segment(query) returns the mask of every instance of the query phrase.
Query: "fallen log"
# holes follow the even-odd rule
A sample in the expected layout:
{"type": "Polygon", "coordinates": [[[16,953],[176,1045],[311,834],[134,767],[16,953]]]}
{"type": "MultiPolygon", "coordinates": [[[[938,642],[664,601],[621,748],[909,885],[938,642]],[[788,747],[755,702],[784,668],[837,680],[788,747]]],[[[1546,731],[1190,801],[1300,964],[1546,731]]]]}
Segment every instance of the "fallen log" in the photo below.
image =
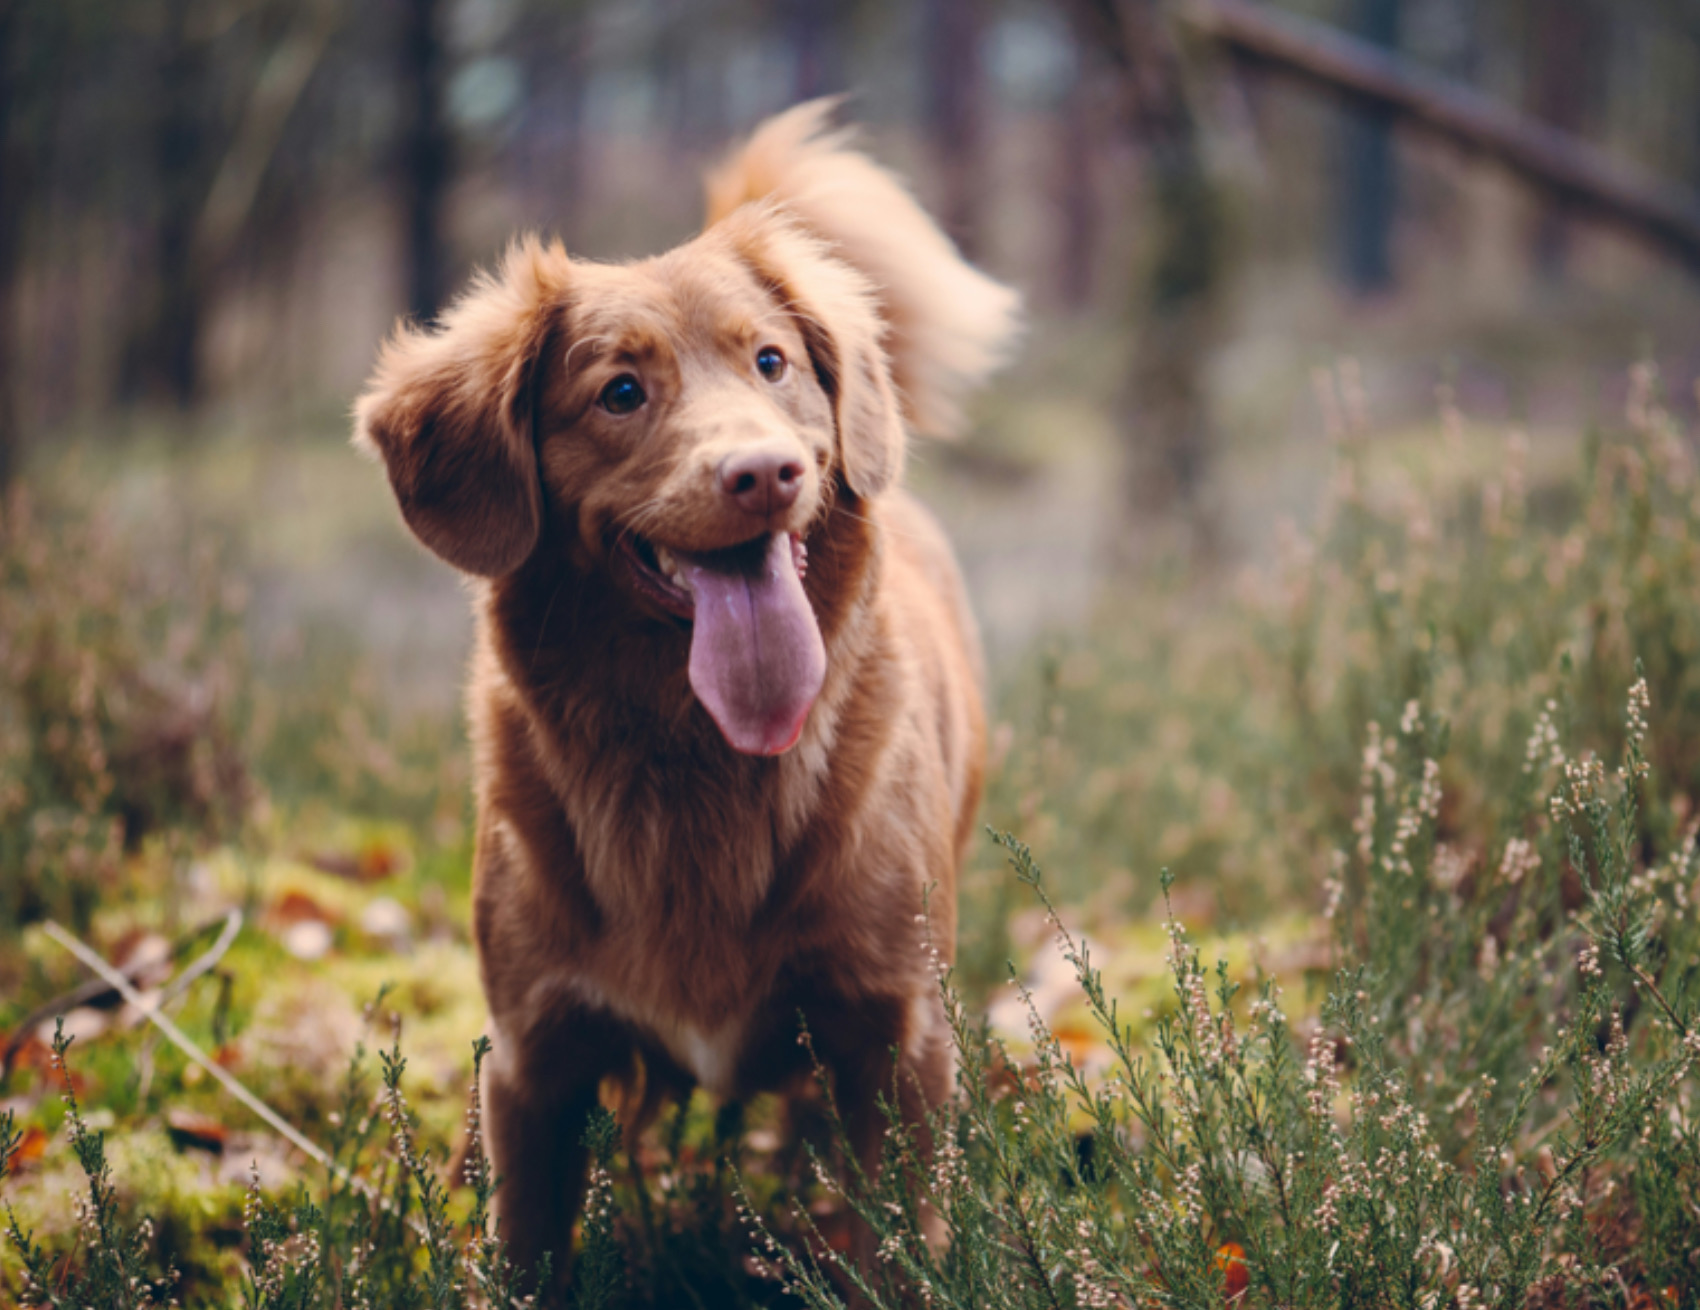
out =
{"type": "Polygon", "coordinates": [[[1650,177],[1578,137],[1528,117],[1479,92],[1417,67],[1398,55],[1311,20],[1243,0],[1187,0],[1174,11],[1184,26],[1242,59],[1310,83],[1347,98],[1393,110],[1403,122],[1471,152],[1494,159],[1540,189],[1642,234],[1692,266],[1700,269],[1700,196],[1650,177]]]}

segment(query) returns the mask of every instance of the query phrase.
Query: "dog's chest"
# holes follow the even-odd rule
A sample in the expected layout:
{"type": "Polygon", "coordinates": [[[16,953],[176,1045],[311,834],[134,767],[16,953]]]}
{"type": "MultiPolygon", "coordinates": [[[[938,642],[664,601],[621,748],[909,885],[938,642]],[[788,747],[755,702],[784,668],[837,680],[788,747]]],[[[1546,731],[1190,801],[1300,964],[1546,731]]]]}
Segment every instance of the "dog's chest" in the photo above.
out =
{"type": "Polygon", "coordinates": [[[735,1093],[755,1035],[772,1028],[776,984],[806,937],[780,889],[802,875],[797,846],[817,801],[825,768],[824,752],[807,743],[780,761],[737,760],[719,768],[661,751],[605,751],[558,787],[582,871],[584,889],[596,906],[595,927],[579,940],[571,966],[573,990],[642,1033],[706,1088],[723,1096],[735,1093]]]}
{"type": "MultiPolygon", "coordinates": [[[[802,964],[798,954],[819,941],[818,927],[796,910],[775,909],[771,898],[748,910],[742,903],[710,898],[691,878],[702,866],[682,860],[648,876],[649,895],[624,901],[619,911],[606,917],[594,947],[580,958],[582,986],[600,1005],[660,1047],[701,1086],[719,1096],[734,1096],[750,1090],[751,1069],[771,1063],[767,1048],[775,1031],[795,1032],[794,983],[802,964]]],[[[750,880],[768,888],[797,874],[789,867],[776,874],[771,864],[755,869],[750,880]]],[[[772,860],[770,842],[748,852],[751,857],[772,860]]]]}
{"type": "Polygon", "coordinates": [[[736,772],[627,752],[613,753],[588,761],[561,796],[590,893],[606,913],[626,931],[654,938],[655,946],[673,946],[667,939],[725,932],[755,914],[767,894],[782,853],[805,823],[817,780],[799,777],[800,770],[789,760],[763,770],[740,759],[736,772]]]}
{"type": "Polygon", "coordinates": [[[760,933],[753,928],[762,894],[771,884],[775,859],[771,825],[751,816],[735,830],[708,841],[687,799],[666,807],[647,799],[626,812],[641,821],[628,829],[629,839],[585,845],[587,879],[604,910],[595,945],[580,962],[578,989],[652,1041],[709,1091],[722,1096],[734,1095],[748,1032],[767,1004],[784,934],[760,933]]]}
{"type": "Polygon", "coordinates": [[[580,998],[627,1023],[647,1040],[661,1047],[674,1062],[691,1074],[700,1085],[718,1096],[730,1097],[739,1089],[739,1070],[753,1013],[761,1007],[762,997],[746,994],[710,1013],[696,1006],[682,1007],[668,989],[631,984],[631,979],[610,979],[582,973],[575,978],[572,989],[580,998]]]}
{"type": "Polygon", "coordinates": [[[693,1074],[700,1085],[718,1097],[730,1097],[735,1093],[738,1065],[743,1049],[743,1024],[731,1020],[712,1031],[706,1031],[688,1020],[679,1026],[669,1047],[670,1054],[693,1074]]]}

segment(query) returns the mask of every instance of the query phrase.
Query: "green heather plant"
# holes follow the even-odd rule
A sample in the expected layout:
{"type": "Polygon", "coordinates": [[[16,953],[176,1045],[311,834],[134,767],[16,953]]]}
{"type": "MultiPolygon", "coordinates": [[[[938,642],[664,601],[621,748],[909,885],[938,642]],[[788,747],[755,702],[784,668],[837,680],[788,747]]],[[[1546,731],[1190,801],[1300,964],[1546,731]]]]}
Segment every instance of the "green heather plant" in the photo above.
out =
{"type": "MultiPolygon", "coordinates": [[[[1085,1305],[1357,1306],[1700,1305],[1700,1138],[1696,1132],[1696,797],[1700,792],[1700,508],[1689,447],[1642,368],[1633,377],[1626,432],[1587,440],[1581,495],[1529,484],[1526,443],[1513,435],[1500,473],[1447,486],[1431,470],[1466,462],[1461,418],[1444,413],[1445,460],[1389,473],[1360,421],[1338,424],[1339,472],[1315,543],[1295,539],[1282,566],[1185,660],[1185,623],[1158,611],[1044,665],[1037,749],[1015,752],[993,791],[994,814],[1015,811],[1061,859],[1110,866],[1156,851],[1217,874],[1217,896],[1245,905],[1248,878],[1313,902],[1330,927],[1322,1002],[1288,1010],[1276,980],[1205,969],[1171,909],[1170,999],[1154,1026],[1117,1009],[1084,942],[1040,895],[1112,1056],[1113,1075],[1088,1082],[1032,1002],[1030,1070],[975,1024],[947,985],[963,1076],[963,1102],[933,1126],[934,1154],[894,1131],[882,1180],[833,1178],[877,1235],[886,1267],[871,1283],[818,1244],[802,1252],[764,1237],[772,1269],[811,1304],[832,1305],[850,1283],[875,1303],[1085,1305]],[[927,1196],[955,1238],[942,1256],[921,1241],[914,1195],[927,1196]]],[[[1021,880],[1040,886],[1033,852],[1007,838],[1021,880]]],[[[1094,936],[1113,934],[1117,911],[1100,908],[1094,936]]]]}
{"type": "MultiPolygon", "coordinates": [[[[321,1202],[316,1204],[303,1192],[287,1207],[266,1199],[255,1181],[244,1214],[251,1272],[245,1290],[244,1310],[313,1310],[317,1307],[458,1310],[481,1305],[526,1306],[534,1304],[536,1287],[551,1277],[548,1256],[534,1275],[511,1264],[491,1213],[497,1182],[484,1151],[478,1089],[490,1042],[481,1036],[474,1044],[462,1181],[471,1194],[470,1207],[457,1219],[441,1166],[418,1147],[416,1119],[401,1088],[407,1061],[400,1055],[399,1027],[391,1048],[379,1051],[383,1084],[374,1109],[363,1072],[364,1049],[357,1049],[346,1075],[340,1111],[333,1115],[332,1168],[327,1173],[321,1202]],[[379,1117],[388,1127],[387,1150],[380,1161],[362,1159],[379,1117]]],[[[580,1276],[583,1306],[606,1305],[606,1287],[618,1279],[619,1263],[594,1204],[586,1226],[580,1276]]],[[[606,1133],[599,1126],[599,1154],[606,1155],[606,1133]]]]}
{"type": "MultiPolygon", "coordinates": [[[[456,1310],[483,1305],[526,1306],[534,1303],[537,1283],[549,1279],[548,1256],[534,1276],[511,1265],[491,1212],[497,1183],[483,1149],[478,1090],[489,1039],[474,1042],[463,1181],[471,1194],[469,1210],[457,1220],[440,1168],[416,1144],[416,1122],[401,1088],[406,1062],[399,1053],[399,1032],[391,1048],[380,1052],[382,1090],[373,1101],[362,1044],[352,1055],[334,1113],[323,1188],[316,1200],[303,1185],[288,1199],[266,1197],[256,1175],[242,1210],[248,1268],[237,1303],[245,1310],[317,1310],[330,1307],[456,1310]],[[374,1150],[379,1119],[388,1127],[385,1150],[374,1150]]],[[[8,1212],[7,1238],[19,1259],[18,1304],[25,1307],[97,1307],[121,1310],[167,1304],[175,1274],[152,1272],[155,1224],[148,1220],[126,1228],[105,1154],[104,1135],[87,1127],[64,1058],[71,1044],[61,1027],[53,1045],[55,1068],[65,1084],[66,1133],[87,1183],[88,1197],[77,1201],[78,1241],[68,1250],[49,1252],[8,1212]]],[[[580,1306],[608,1306],[621,1278],[620,1254],[612,1240],[608,1166],[616,1138],[610,1118],[603,1116],[590,1129],[596,1169],[579,1267],[580,1306]]],[[[0,1114],[0,1180],[4,1177],[21,1140],[10,1110],[0,1114]]]]}
{"type": "MultiPolygon", "coordinates": [[[[39,1246],[8,1207],[5,1234],[20,1263],[18,1302],[23,1307],[99,1307],[103,1310],[133,1310],[168,1305],[175,1273],[150,1267],[154,1225],[148,1218],[131,1227],[123,1219],[106,1155],[105,1133],[91,1129],[84,1119],[65,1060],[73,1040],[64,1034],[62,1020],[56,1027],[52,1048],[53,1068],[62,1080],[66,1136],[86,1181],[87,1193],[73,1199],[77,1223],[77,1250],[57,1259],[39,1246]]],[[[12,1111],[0,1112],[0,1179],[4,1179],[20,1141],[12,1111]]]]}
{"type": "MultiPolygon", "coordinates": [[[[1396,724],[1412,699],[1451,727],[1443,763],[1446,804],[1435,835],[1465,876],[1499,854],[1525,804],[1524,749],[1542,714],[1580,745],[1614,756],[1622,747],[1621,698],[1640,660],[1659,719],[1648,820],[1668,850],[1700,794],[1700,514],[1693,439],[1659,403],[1656,374],[1635,368],[1624,423],[1539,439],[1467,421],[1445,397],[1438,425],[1393,436],[1372,432],[1346,369],[1319,377],[1336,465],[1313,521],[1281,527],[1269,562],[1247,571],[1231,590],[1187,574],[1112,590],[1089,634],[1055,644],[1011,679],[998,698],[1005,746],[988,792],[988,821],[1022,835],[1049,870],[1063,900],[1105,902],[1107,913],[1143,913],[1157,900],[1156,870],[1175,869],[1187,919],[1201,900],[1220,922],[1253,923],[1299,904],[1324,906],[1319,891],[1359,805],[1366,723],[1396,724]]],[[[996,983],[1003,953],[994,942],[970,962],[996,983]]],[[[989,860],[974,872],[989,897],[1009,885],[989,860]]]]}
{"type": "MultiPolygon", "coordinates": [[[[1625,761],[1610,775],[1595,757],[1561,761],[1546,811],[1583,899],[1562,924],[1488,951],[1492,927],[1479,937],[1469,971],[1434,969],[1420,1004],[1396,990],[1424,971],[1394,939],[1397,916],[1421,924],[1419,889],[1438,886],[1433,826],[1441,803],[1432,756],[1384,776],[1390,741],[1417,739],[1421,713],[1408,709],[1397,737],[1371,732],[1358,855],[1362,910],[1381,953],[1360,957],[1347,915],[1337,915],[1341,962],[1318,1014],[1293,1028],[1276,982],[1264,979],[1248,1005],[1224,964],[1208,969],[1178,922],[1169,918],[1172,1006],[1142,1042],[1105,989],[1087,946],[1063,925],[1026,846],[1000,835],[1020,881],[1037,893],[1114,1058],[1106,1076],[1089,1078],[1062,1048],[1027,995],[1034,1060],[1018,1069],[1005,1045],[973,1020],[943,969],[939,981],[959,1059],[961,1099],[932,1122],[930,1148],[894,1114],[877,1182],[856,1169],[821,1174],[877,1235],[880,1269],[862,1271],[817,1240],[801,1250],[775,1242],[754,1210],[745,1211],[777,1279],[812,1307],[840,1306],[846,1283],[873,1305],[1061,1307],[1456,1307],[1532,1305],[1700,1304],[1700,1215],[1693,1203],[1700,1162],[1694,1100],[1700,1063],[1700,1010],[1656,925],[1693,914],[1675,893],[1687,880],[1640,872],[1648,692],[1642,680],[1630,690],[1625,761]],[[1514,1030],[1518,1052],[1501,1059],[1497,1045],[1460,1049],[1447,1021],[1483,1007],[1514,1030]],[[928,1210],[951,1238],[942,1250],[925,1238],[928,1210]],[[1389,822],[1375,822],[1368,802],[1397,795],[1389,822]],[[1521,1074],[1501,1097],[1499,1079],[1520,1063],[1521,1074]],[[1442,1084],[1433,1066],[1458,1063],[1442,1084]]],[[[1508,925],[1524,923],[1517,902],[1551,903],[1535,871],[1512,861],[1494,892],[1508,925]]],[[[1459,949],[1444,932],[1429,944],[1443,957],[1459,949]]],[[[1692,840],[1678,857],[1688,874],[1692,840]]]]}

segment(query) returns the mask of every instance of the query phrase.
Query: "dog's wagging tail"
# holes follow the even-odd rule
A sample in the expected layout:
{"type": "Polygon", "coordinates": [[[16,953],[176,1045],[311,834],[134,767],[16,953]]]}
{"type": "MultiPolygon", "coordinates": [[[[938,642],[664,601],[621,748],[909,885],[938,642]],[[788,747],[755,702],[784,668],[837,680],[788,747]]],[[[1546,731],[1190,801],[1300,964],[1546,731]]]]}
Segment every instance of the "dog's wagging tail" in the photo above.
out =
{"type": "Polygon", "coordinates": [[[483,1095],[502,1231],[519,1262],[552,1251],[562,1274],[584,1183],[583,1122],[609,1079],[652,1108],[658,1089],[733,1097],[793,1088],[811,1076],[796,1039],[804,1015],[864,1167],[878,1165],[881,1093],[897,1087],[904,1115],[919,1125],[952,1088],[949,1046],[925,937],[951,958],[957,874],[980,797],[984,728],[979,641],[951,549],[934,519],[901,488],[907,433],[949,434],[967,394],[1005,358],[1018,328],[1017,295],[968,265],[902,184],[829,124],[831,104],[814,101],[769,120],[710,177],[708,224],[695,239],[657,257],[617,266],[573,260],[560,245],[521,238],[428,329],[403,323],[385,345],[356,411],[356,443],[381,459],[406,524],[428,548],[472,579],[477,632],[468,695],[477,806],[473,924],[494,1046],[483,1095]]]}

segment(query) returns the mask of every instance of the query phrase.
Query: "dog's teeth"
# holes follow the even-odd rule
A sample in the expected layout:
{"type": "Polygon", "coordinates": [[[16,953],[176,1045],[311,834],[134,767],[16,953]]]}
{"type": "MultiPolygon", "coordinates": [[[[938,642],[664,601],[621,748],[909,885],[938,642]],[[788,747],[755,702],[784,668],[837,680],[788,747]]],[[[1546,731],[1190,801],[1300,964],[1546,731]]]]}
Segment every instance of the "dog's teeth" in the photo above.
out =
{"type": "Polygon", "coordinates": [[[675,582],[679,581],[679,571],[677,562],[667,549],[657,546],[654,551],[658,569],[663,575],[675,582]]]}

